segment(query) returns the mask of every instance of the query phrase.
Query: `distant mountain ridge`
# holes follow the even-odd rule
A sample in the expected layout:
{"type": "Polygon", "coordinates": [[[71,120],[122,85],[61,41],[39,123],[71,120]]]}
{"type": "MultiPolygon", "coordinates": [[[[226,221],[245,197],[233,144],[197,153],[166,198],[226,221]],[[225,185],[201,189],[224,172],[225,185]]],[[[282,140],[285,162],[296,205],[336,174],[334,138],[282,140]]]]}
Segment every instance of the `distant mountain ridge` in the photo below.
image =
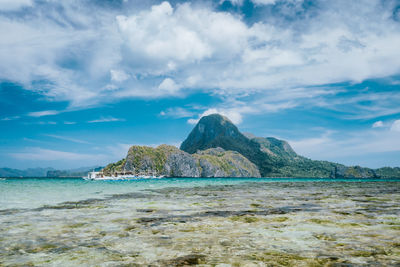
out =
{"type": "Polygon", "coordinates": [[[99,171],[105,167],[93,166],[95,167],[83,167],[74,169],[66,170],[49,170],[46,175],[46,177],[83,177],[88,175],[88,172],[95,171],[99,171]]]}
{"type": "Polygon", "coordinates": [[[6,168],[0,168],[0,177],[44,177],[46,176],[48,171],[52,171],[55,169],[53,168],[30,168],[22,170],[18,169],[8,168],[4,167],[6,168]]]}
{"type": "Polygon", "coordinates": [[[86,176],[89,171],[96,170],[100,170],[104,167],[95,166],[93,167],[83,167],[74,169],[64,170],[57,170],[53,168],[47,167],[49,168],[29,168],[24,170],[9,168],[0,168],[0,177],[79,177],[86,176]]]}

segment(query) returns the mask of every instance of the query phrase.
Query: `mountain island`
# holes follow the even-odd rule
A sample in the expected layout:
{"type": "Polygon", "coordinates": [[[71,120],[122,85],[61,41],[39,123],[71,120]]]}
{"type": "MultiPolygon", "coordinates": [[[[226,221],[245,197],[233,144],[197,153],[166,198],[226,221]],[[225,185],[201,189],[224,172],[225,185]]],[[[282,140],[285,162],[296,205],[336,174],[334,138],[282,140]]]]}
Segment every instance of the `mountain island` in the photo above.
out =
{"type": "Polygon", "coordinates": [[[155,148],[146,146],[132,146],[129,150],[126,157],[118,162],[109,164],[102,170],[105,176],[123,172],[129,172],[135,174],[149,174],[157,176],[174,177],[270,177],[323,178],[391,178],[400,177],[400,168],[393,168],[387,167],[376,169],[365,168],[357,166],[347,166],[340,164],[326,161],[312,160],[297,154],[291,147],[288,142],[271,137],[256,137],[250,134],[243,134],[238,129],[228,118],[218,114],[211,115],[202,117],[186,139],[179,148],[168,145],[161,145],[155,148]]]}

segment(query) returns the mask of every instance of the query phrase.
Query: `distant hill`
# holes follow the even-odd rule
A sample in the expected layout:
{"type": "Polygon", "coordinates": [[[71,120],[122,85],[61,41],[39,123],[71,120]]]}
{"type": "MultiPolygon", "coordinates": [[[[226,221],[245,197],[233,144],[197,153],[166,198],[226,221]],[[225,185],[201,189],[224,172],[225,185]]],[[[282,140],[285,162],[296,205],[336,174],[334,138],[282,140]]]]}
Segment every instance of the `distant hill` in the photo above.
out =
{"type": "Polygon", "coordinates": [[[0,168],[0,177],[79,177],[86,176],[88,172],[93,170],[97,171],[102,169],[103,167],[96,166],[94,167],[83,167],[75,169],[65,170],[57,170],[53,168],[29,168],[24,170],[8,168],[0,168]]]}
{"type": "Polygon", "coordinates": [[[8,168],[0,168],[0,177],[44,177],[46,176],[48,171],[52,171],[55,169],[51,168],[29,168],[24,170],[8,168]]]}
{"type": "Polygon", "coordinates": [[[87,176],[88,172],[93,171],[99,171],[104,168],[102,167],[97,166],[93,167],[83,167],[75,169],[65,170],[49,170],[46,175],[48,177],[82,177],[87,176]]]}

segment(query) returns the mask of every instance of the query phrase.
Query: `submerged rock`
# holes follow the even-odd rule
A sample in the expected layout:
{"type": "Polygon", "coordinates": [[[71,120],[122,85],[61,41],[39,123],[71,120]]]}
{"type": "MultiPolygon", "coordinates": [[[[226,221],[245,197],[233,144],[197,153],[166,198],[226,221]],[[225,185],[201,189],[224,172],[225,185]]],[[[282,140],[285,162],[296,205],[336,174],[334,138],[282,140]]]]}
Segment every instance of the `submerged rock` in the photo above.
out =
{"type": "Polygon", "coordinates": [[[199,254],[189,254],[189,255],[178,257],[174,259],[164,261],[164,264],[168,266],[184,266],[197,265],[201,263],[206,257],[205,255],[199,254]]]}

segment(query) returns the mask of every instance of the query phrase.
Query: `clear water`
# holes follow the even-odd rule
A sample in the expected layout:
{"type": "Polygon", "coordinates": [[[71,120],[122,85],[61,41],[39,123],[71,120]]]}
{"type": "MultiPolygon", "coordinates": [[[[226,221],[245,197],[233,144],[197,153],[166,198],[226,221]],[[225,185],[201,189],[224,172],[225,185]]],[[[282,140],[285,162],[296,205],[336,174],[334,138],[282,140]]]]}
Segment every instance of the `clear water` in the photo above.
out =
{"type": "Polygon", "coordinates": [[[0,266],[181,266],[197,264],[204,266],[397,266],[400,261],[400,180],[345,179],[341,180],[313,179],[240,179],[234,178],[212,179],[187,178],[121,181],[86,181],[82,179],[18,179],[0,180],[0,266]]]}
{"type": "Polygon", "coordinates": [[[52,205],[68,201],[76,201],[94,198],[102,198],[114,194],[120,194],[132,192],[139,192],[146,189],[157,189],[169,187],[179,187],[186,188],[213,185],[231,185],[252,182],[332,182],[336,183],[345,182],[379,182],[396,181],[396,179],[337,179],[333,180],[309,178],[240,178],[175,178],[153,179],[124,180],[116,181],[90,181],[79,178],[8,178],[0,180],[0,209],[29,208],[37,208],[46,205],[52,205]]]}

